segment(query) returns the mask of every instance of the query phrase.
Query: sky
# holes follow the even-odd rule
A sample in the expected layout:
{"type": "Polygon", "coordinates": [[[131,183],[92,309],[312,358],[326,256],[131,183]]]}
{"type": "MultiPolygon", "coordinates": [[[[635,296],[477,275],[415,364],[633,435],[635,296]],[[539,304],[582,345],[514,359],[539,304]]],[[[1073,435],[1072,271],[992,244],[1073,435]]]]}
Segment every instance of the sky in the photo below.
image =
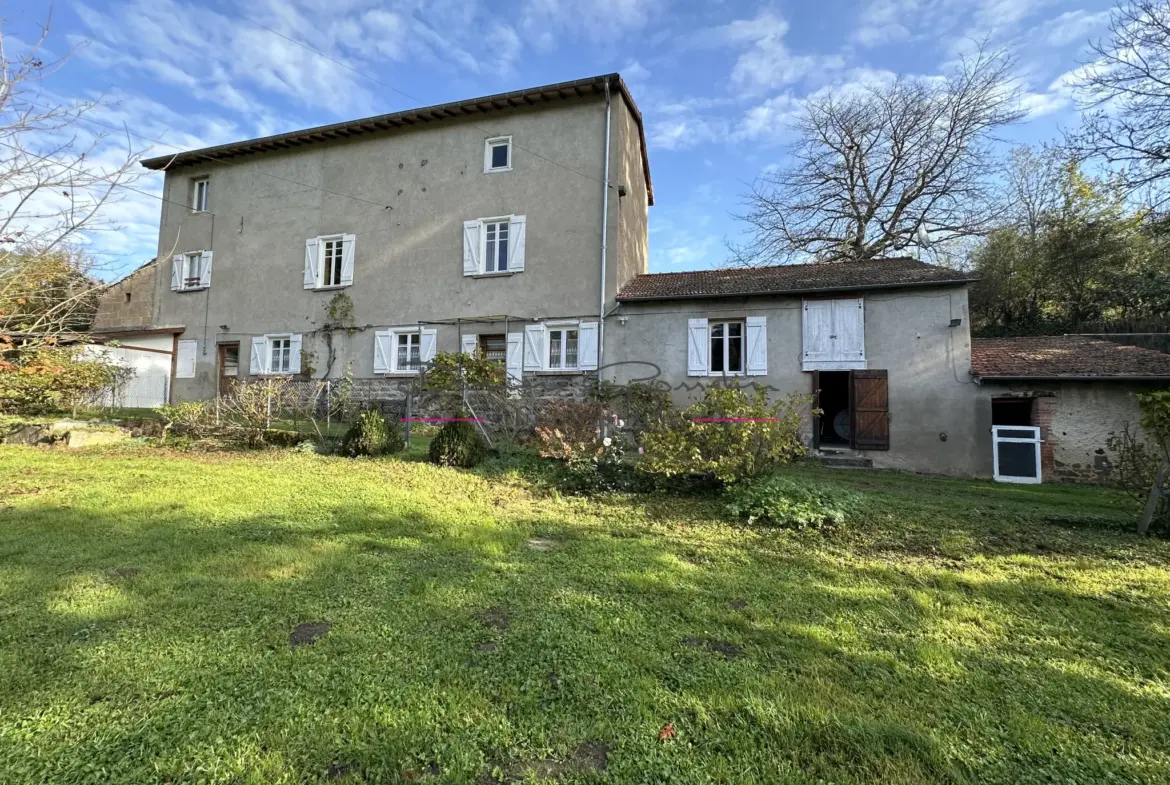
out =
{"type": "MultiPolygon", "coordinates": [[[[650,267],[653,273],[717,267],[727,260],[726,242],[742,238],[741,198],[753,180],[785,164],[790,124],[808,95],[902,75],[944,74],[974,41],[986,39],[1015,53],[1027,119],[1003,133],[1005,146],[1053,139],[1078,122],[1069,77],[1087,57],[1086,43],[1106,33],[1111,2],[1091,0],[788,0],[784,2],[637,0],[284,0],[255,0],[246,4],[213,0],[76,0],[53,8],[47,52],[68,58],[40,87],[40,102],[100,101],[100,107],[75,129],[84,143],[99,135],[95,165],[115,159],[127,140],[112,128],[129,128],[135,148],[157,155],[377,114],[617,71],[623,75],[644,116],[656,203],[650,210],[650,267]]],[[[129,271],[155,254],[163,175],[146,172],[105,215],[118,229],[85,238],[108,278],[129,271]]],[[[10,53],[34,40],[50,9],[47,2],[4,3],[4,41],[10,53]]]]}

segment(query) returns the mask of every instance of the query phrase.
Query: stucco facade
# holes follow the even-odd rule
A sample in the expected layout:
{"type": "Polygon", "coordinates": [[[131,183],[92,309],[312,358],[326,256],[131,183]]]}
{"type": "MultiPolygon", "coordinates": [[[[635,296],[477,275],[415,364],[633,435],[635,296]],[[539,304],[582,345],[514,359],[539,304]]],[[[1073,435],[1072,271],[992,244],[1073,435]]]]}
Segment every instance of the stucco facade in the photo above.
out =
{"type": "MultiPolygon", "coordinates": [[[[301,335],[302,370],[316,378],[344,375],[348,365],[356,378],[374,378],[374,333],[381,329],[492,315],[509,315],[510,333],[523,333],[523,324],[543,320],[599,320],[602,314],[601,277],[602,213],[607,112],[605,97],[594,92],[555,101],[448,119],[222,160],[193,161],[167,169],[158,248],[164,271],[154,286],[154,323],[183,325],[182,339],[199,341],[194,377],[174,380],[178,399],[208,398],[217,392],[217,345],[240,342],[240,368],[248,370],[250,341],[255,336],[280,333],[301,335]],[[464,221],[497,216],[525,216],[525,268],[509,274],[466,275],[464,269],[464,221]],[[304,288],[306,239],[333,234],[354,237],[352,285],[322,290],[304,288]],[[172,291],[169,259],[196,250],[213,252],[209,286],[188,291],[172,291]],[[510,169],[485,173],[485,138],[512,137],[510,169]],[[208,178],[208,210],[194,213],[190,208],[194,180],[208,178]],[[331,305],[350,311],[342,329],[325,329],[339,320],[327,313],[331,305]]],[[[649,191],[636,112],[616,90],[612,95],[606,305],[629,277],[646,271],[649,191]]],[[[434,326],[438,350],[458,351],[461,333],[502,333],[501,322],[434,326]]]]}
{"type": "MultiPolygon", "coordinates": [[[[959,286],[852,291],[841,296],[864,298],[864,358],[867,369],[880,369],[888,372],[889,449],[880,451],[841,449],[839,453],[867,457],[877,467],[966,475],[981,473],[975,412],[977,395],[970,374],[970,347],[967,287],[959,286]]],[[[766,318],[767,374],[731,377],[735,383],[766,385],[777,397],[793,393],[809,395],[814,391],[813,373],[803,370],[802,296],[751,296],[734,298],[675,299],[658,302],[623,302],[608,321],[606,353],[610,366],[601,372],[618,383],[651,378],[670,387],[676,404],[685,404],[721,378],[688,376],[688,323],[690,319],[745,320],[753,316],[766,318]]]]}

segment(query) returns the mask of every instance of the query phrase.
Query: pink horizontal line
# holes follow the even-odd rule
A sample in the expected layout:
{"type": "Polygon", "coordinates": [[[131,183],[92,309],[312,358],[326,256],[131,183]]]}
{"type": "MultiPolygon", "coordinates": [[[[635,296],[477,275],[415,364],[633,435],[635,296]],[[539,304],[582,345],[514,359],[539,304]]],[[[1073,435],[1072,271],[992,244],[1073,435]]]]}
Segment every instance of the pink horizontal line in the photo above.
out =
{"type": "Polygon", "coordinates": [[[455,418],[433,417],[404,417],[399,419],[402,422],[484,422],[479,418],[455,418]]]}
{"type": "Polygon", "coordinates": [[[726,418],[713,417],[709,418],[692,418],[692,422],[771,422],[778,421],[778,418],[754,418],[750,417],[736,418],[726,418]]]}

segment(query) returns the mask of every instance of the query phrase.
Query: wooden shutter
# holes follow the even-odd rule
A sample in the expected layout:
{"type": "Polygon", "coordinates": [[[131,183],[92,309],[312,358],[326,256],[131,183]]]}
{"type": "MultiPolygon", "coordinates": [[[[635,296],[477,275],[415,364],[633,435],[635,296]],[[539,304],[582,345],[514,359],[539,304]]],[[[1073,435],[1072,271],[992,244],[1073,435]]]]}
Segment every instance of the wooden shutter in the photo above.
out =
{"type": "Polygon", "coordinates": [[[708,319],[688,319],[687,352],[688,376],[708,376],[708,355],[709,349],[708,334],[708,319]]]}
{"type": "Polygon", "coordinates": [[[745,369],[746,375],[767,375],[767,339],[766,316],[749,316],[746,320],[746,355],[745,369]]]}
{"type": "Polygon", "coordinates": [[[524,335],[523,371],[539,371],[544,368],[545,358],[545,330],[543,324],[526,325],[524,335]]]}
{"type": "Polygon", "coordinates": [[[479,260],[480,254],[480,222],[476,220],[464,221],[463,228],[464,241],[463,256],[463,275],[470,276],[478,274],[480,270],[479,260]]]}
{"type": "Polygon", "coordinates": [[[305,263],[304,270],[304,289],[311,289],[316,288],[317,284],[318,257],[319,249],[319,241],[317,237],[306,241],[305,263]]]}
{"type": "MultiPolygon", "coordinates": [[[[832,321],[833,306],[830,300],[805,300],[803,306],[802,326],[803,338],[803,363],[821,363],[833,360],[832,321]]],[[[811,370],[807,366],[804,370],[811,370]]]]}
{"type": "Polygon", "coordinates": [[[341,276],[339,281],[340,285],[352,285],[353,281],[355,251],[356,247],[356,235],[352,234],[345,234],[343,237],[343,250],[341,276]]]}
{"type": "Polygon", "coordinates": [[[578,369],[583,370],[597,370],[598,358],[598,341],[599,331],[597,322],[581,322],[578,326],[578,369]]]}
{"type": "Polygon", "coordinates": [[[520,215],[511,217],[509,223],[509,249],[508,270],[512,272],[524,271],[525,262],[526,216],[520,215]]]}
{"type": "Polygon", "coordinates": [[[172,268],[171,287],[171,291],[178,291],[182,289],[182,283],[184,255],[175,255],[172,260],[173,264],[172,268]]]}
{"type": "Polygon", "coordinates": [[[419,343],[420,349],[420,363],[426,363],[432,361],[436,353],[436,344],[437,330],[433,328],[424,328],[420,330],[420,339],[419,343]]]}
{"type": "Polygon", "coordinates": [[[474,334],[465,334],[461,336],[461,352],[465,354],[475,354],[477,350],[477,342],[478,336],[474,334]]]}
{"type": "Polygon", "coordinates": [[[301,357],[302,351],[302,335],[298,334],[292,334],[289,339],[290,341],[289,374],[297,375],[301,373],[302,365],[301,357]]]}
{"type": "Polygon", "coordinates": [[[390,359],[393,346],[392,341],[392,333],[389,331],[376,331],[374,335],[374,356],[373,371],[376,375],[390,372],[390,359]]]}
{"type": "Polygon", "coordinates": [[[194,378],[195,372],[197,349],[198,344],[197,340],[180,340],[178,343],[178,349],[175,367],[175,378],[194,378]]]}
{"type": "Polygon", "coordinates": [[[250,368],[251,375],[260,375],[266,373],[268,368],[267,357],[267,340],[265,336],[251,337],[250,368]]]}
{"type": "Polygon", "coordinates": [[[832,300],[832,311],[833,360],[856,363],[865,360],[864,343],[864,310],[862,298],[832,300]]]}
{"type": "Polygon", "coordinates": [[[889,421],[888,376],[886,370],[856,370],[851,372],[851,403],[852,419],[851,426],[852,448],[862,450],[889,450],[889,421]]]}
{"type": "Polygon", "coordinates": [[[207,288],[210,287],[212,268],[213,251],[207,250],[201,252],[200,277],[200,286],[207,288]]]}
{"type": "Polygon", "coordinates": [[[524,337],[520,332],[507,335],[506,364],[506,371],[509,383],[514,384],[519,384],[522,378],[524,337]]]}

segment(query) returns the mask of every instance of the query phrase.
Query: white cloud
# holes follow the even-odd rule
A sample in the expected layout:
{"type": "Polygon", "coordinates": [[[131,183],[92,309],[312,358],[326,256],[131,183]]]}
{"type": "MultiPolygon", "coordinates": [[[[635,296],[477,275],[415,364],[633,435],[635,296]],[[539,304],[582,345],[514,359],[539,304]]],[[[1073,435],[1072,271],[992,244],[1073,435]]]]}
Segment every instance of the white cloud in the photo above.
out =
{"type": "Polygon", "coordinates": [[[558,38],[582,38],[596,43],[611,42],[621,36],[633,33],[644,27],[658,10],[660,0],[525,0],[520,13],[520,26],[527,40],[538,49],[549,51],[557,44],[558,38]]]}
{"type": "Polygon", "coordinates": [[[1110,18],[1110,12],[1089,13],[1083,10],[1075,10],[1063,13],[1037,27],[1037,34],[1045,37],[1049,44],[1056,47],[1066,46],[1075,43],[1085,43],[1091,34],[1103,32],[1110,18]]]}
{"type": "Polygon", "coordinates": [[[1026,114],[1026,119],[1031,120],[1059,111],[1067,107],[1071,103],[1069,97],[1056,92],[1048,93],[1025,92],[1021,97],[1021,107],[1026,114]]]}
{"type": "Polygon", "coordinates": [[[736,138],[741,140],[758,141],[778,141],[788,130],[792,122],[799,114],[801,102],[791,95],[787,94],[771,98],[749,109],[737,127],[736,138]]]}

